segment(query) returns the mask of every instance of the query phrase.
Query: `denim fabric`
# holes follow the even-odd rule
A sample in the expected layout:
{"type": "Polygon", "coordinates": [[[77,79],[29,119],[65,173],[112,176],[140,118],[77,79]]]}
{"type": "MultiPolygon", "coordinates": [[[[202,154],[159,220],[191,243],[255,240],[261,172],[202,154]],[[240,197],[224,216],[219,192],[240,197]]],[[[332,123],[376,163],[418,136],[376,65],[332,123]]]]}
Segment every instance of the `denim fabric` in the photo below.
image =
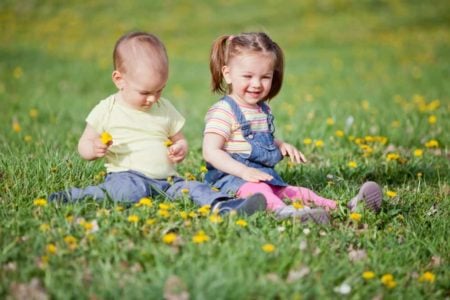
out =
{"type": "Polygon", "coordinates": [[[138,202],[141,198],[155,196],[164,193],[171,201],[182,197],[184,190],[187,189],[187,193],[194,203],[201,206],[206,205],[214,205],[219,201],[225,201],[233,198],[222,192],[213,191],[208,184],[196,181],[188,181],[178,177],[173,177],[173,181],[171,184],[166,180],[157,180],[149,178],[139,172],[133,171],[124,171],[126,172],[109,173],[106,177],[104,182],[96,186],[89,186],[85,188],[72,188],[68,191],[69,195],[69,201],[73,202],[81,200],[87,197],[90,197],[98,201],[104,200],[108,198],[118,202],[128,202],[133,203],[138,202]]]}
{"type": "MultiPolygon", "coordinates": [[[[275,143],[274,134],[275,129],[274,124],[274,117],[269,111],[268,106],[264,103],[259,104],[264,113],[267,115],[267,120],[269,132],[252,132],[250,123],[246,120],[244,115],[236,102],[231,98],[225,95],[222,99],[230,105],[235,116],[240,125],[240,128],[246,141],[250,143],[252,151],[249,155],[234,153],[230,154],[234,159],[250,167],[258,169],[273,176],[272,180],[265,182],[271,185],[278,186],[288,186],[274,169],[275,165],[284,158],[275,143]]],[[[215,168],[211,165],[207,164],[208,171],[205,177],[206,182],[218,188],[225,193],[236,193],[241,186],[246,182],[242,178],[227,174],[215,168]]]]}

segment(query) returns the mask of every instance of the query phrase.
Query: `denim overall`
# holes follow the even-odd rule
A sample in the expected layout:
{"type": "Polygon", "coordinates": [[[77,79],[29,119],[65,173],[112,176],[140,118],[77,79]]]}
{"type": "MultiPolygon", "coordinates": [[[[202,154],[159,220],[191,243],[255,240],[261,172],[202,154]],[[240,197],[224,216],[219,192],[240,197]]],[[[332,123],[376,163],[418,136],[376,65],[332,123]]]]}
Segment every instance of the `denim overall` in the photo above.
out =
{"type": "MultiPolygon", "coordinates": [[[[274,168],[277,163],[283,159],[283,157],[278,147],[275,143],[274,136],[274,117],[269,111],[269,107],[264,103],[259,104],[264,113],[267,115],[268,132],[256,132],[252,131],[250,122],[246,120],[244,115],[236,102],[231,98],[226,96],[221,99],[229,104],[239,124],[244,137],[251,146],[251,154],[246,154],[230,153],[230,156],[236,160],[250,167],[258,169],[273,176],[272,180],[265,182],[271,185],[278,186],[288,186],[276,172],[274,168]]],[[[214,168],[211,164],[207,164],[208,171],[205,177],[205,181],[219,189],[223,192],[230,194],[235,194],[242,185],[246,182],[242,178],[230,175],[214,168]]]]}

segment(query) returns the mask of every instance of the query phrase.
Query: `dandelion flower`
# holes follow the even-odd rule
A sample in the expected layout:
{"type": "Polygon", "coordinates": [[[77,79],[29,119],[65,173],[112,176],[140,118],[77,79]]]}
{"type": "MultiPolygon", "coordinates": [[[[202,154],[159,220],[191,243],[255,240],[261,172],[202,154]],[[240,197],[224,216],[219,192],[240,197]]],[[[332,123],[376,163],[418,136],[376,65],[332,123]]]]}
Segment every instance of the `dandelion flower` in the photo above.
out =
{"type": "Polygon", "coordinates": [[[433,139],[425,143],[425,146],[428,148],[438,148],[439,146],[439,144],[437,140],[433,139]]]}
{"type": "Polygon", "coordinates": [[[30,108],[29,115],[30,117],[34,119],[37,118],[38,114],[38,110],[34,108],[32,108],[31,110],[30,108]]]}
{"type": "Polygon", "coordinates": [[[24,137],[24,141],[28,143],[32,141],[32,139],[33,139],[31,135],[25,135],[24,137]]]}
{"type": "Polygon", "coordinates": [[[111,141],[112,143],[112,138],[111,134],[105,131],[103,133],[102,131],[100,138],[102,143],[106,145],[110,143],[111,141]]]}
{"type": "Polygon", "coordinates": [[[164,210],[170,210],[173,206],[171,204],[165,203],[160,203],[159,205],[159,209],[164,210]]]}
{"type": "Polygon", "coordinates": [[[347,165],[348,167],[352,169],[357,168],[357,163],[354,161],[349,161],[347,165]]]}
{"type": "Polygon", "coordinates": [[[209,214],[210,212],[211,206],[209,205],[205,205],[201,207],[197,210],[202,216],[205,216],[209,214]]]}
{"type": "Polygon", "coordinates": [[[393,275],[389,273],[382,275],[381,280],[382,284],[386,286],[386,287],[392,289],[390,288],[395,288],[397,284],[395,280],[394,279],[393,275]]]}
{"type": "Polygon", "coordinates": [[[206,242],[210,239],[209,238],[205,233],[204,231],[199,231],[193,236],[192,241],[197,244],[201,244],[206,242]]]}
{"type": "Polygon", "coordinates": [[[165,234],[162,238],[162,241],[166,244],[173,244],[177,238],[177,235],[174,233],[169,233],[165,234]]]}
{"type": "Polygon", "coordinates": [[[415,157],[422,157],[423,155],[423,150],[421,149],[415,149],[413,154],[414,154],[415,157]]]}
{"type": "Polygon", "coordinates": [[[362,273],[362,275],[363,279],[367,280],[371,280],[371,279],[375,278],[375,273],[371,271],[366,271],[362,273]]]}
{"type": "Polygon", "coordinates": [[[340,130],[336,130],[335,133],[336,136],[341,138],[342,137],[344,136],[344,131],[340,130]]]}
{"type": "Polygon", "coordinates": [[[167,139],[164,143],[164,145],[167,147],[171,147],[169,146],[173,145],[173,142],[169,139],[167,139]]]}
{"type": "Polygon", "coordinates": [[[419,282],[425,282],[434,283],[436,278],[435,274],[432,273],[432,272],[426,271],[428,272],[424,272],[419,278],[419,282]]]}
{"type": "Polygon", "coordinates": [[[49,243],[46,247],[46,252],[50,254],[56,254],[57,250],[57,248],[55,244],[51,243],[49,243]]]}
{"type": "Polygon", "coordinates": [[[221,216],[217,214],[214,214],[210,216],[209,219],[211,223],[216,224],[221,223],[223,220],[221,216]]]}
{"type": "Polygon", "coordinates": [[[20,123],[16,120],[14,122],[13,120],[12,127],[13,131],[17,133],[21,131],[21,127],[20,123]]]}
{"type": "Polygon", "coordinates": [[[392,161],[399,160],[400,156],[399,154],[395,153],[388,153],[386,156],[386,160],[388,161],[392,161]]]}
{"type": "Polygon", "coordinates": [[[144,197],[139,200],[139,202],[134,206],[141,207],[152,207],[153,205],[152,201],[151,199],[147,197],[144,197]]]}
{"type": "Polygon", "coordinates": [[[437,117],[434,115],[430,115],[428,119],[428,123],[432,125],[434,125],[437,121],[437,117]]]}
{"type": "Polygon", "coordinates": [[[181,189],[181,193],[185,195],[189,193],[189,189],[185,188],[183,189],[181,189]]]}
{"type": "Polygon", "coordinates": [[[360,213],[351,213],[349,216],[349,218],[353,221],[358,222],[360,221],[362,216],[361,215],[360,213]]]}
{"type": "Polygon", "coordinates": [[[73,250],[77,248],[77,240],[74,236],[70,235],[69,235],[65,237],[64,236],[64,241],[70,250],[73,250]]]}
{"type": "Polygon", "coordinates": [[[47,205],[47,200],[42,198],[38,198],[34,200],[33,203],[35,206],[39,206],[42,207],[47,205]]]}
{"type": "Polygon", "coordinates": [[[397,196],[397,192],[389,190],[387,192],[386,190],[386,194],[389,198],[393,198],[397,196]]]}
{"type": "Polygon", "coordinates": [[[267,243],[268,244],[264,244],[262,247],[262,250],[265,252],[270,253],[275,251],[276,249],[276,248],[273,244],[267,243]]]}
{"type": "Polygon", "coordinates": [[[158,211],[158,215],[164,218],[168,218],[170,217],[170,213],[169,210],[163,209],[159,209],[158,211]]]}
{"type": "Polygon", "coordinates": [[[208,170],[206,166],[202,165],[200,168],[200,172],[202,173],[206,173],[208,170]]]}
{"type": "Polygon", "coordinates": [[[332,126],[330,125],[334,125],[335,122],[333,118],[330,117],[326,119],[326,124],[332,126]]]}
{"type": "Polygon", "coordinates": [[[303,141],[303,142],[305,145],[309,145],[312,144],[312,139],[310,138],[305,138],[303,141]]]}
{"type": "Polygon", "coordinates": [[[41,224],[39,228],[41,230],[39,231],[45,232],[49,230],[50,229],[50,225],[48,223],[45,223],[41,224]]]}
{"type": "Polygon", "coordinates": [[[127,222],[133,223],[137,223],[139,221],[139,217],[136,215],[131,215],[129,216],[128,216],[127,220],[129,221],[127,222]]]}
{"type": "Polygon", "coordinates": [[[317,148],[321,148],[324,147],[324,143],[323,140],[317,140],[316,142],[315,140],[315,145],[317,148]]]}
{"type": "Polygon", "coordinates": [[[244,220],[242,219],[240,219],[236,221],[236,225],[237,225],[241,227],[247,227],[248,223],[244,220]]]}
{"type": "Polygon", "coordinates": [[[297,209],[301,209],[304,208],[303,204],[299,201],[296,201],[292,203],[292,205],[295,209],[299,210],[297,209]]]}
{"type": "Polygon", "coordinates": [[[156,220],[154,218],[150,218],[146,220],[145,223],[147,225],[152,225],[156,223],[156,220]]]}

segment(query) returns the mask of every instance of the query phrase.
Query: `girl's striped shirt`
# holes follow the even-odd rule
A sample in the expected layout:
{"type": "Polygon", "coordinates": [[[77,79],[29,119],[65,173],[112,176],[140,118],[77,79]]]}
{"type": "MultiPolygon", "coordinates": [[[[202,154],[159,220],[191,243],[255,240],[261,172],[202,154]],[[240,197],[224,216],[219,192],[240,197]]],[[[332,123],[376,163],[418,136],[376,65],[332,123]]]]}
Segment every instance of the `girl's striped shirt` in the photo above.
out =
{"type": "MultiPolygon", "coordinates": [[[[205,120],[206,124],[204,133],[212,133],[217,134],[225,138],[224,151],[231,153],[239,153],[250,154],[251,150],[251,146],[244,138],[238,122],[229,104],[223,100],[220,100],[209,109],[206,115],[205,120]]],[[[249,121],[253,132],[268,132],[267,116],[259,106],[257,108],[239,105],[239,106],[247,121],[249,121]]]]}

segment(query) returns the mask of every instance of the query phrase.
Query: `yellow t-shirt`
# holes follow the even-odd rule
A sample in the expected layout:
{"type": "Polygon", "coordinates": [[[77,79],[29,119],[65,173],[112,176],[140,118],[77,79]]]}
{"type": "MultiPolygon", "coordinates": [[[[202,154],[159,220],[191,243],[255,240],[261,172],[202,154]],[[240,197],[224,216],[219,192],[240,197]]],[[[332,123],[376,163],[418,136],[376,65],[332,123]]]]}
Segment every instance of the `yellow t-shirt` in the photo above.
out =
{"type": "Polygon", "coordinates": [[[86,122],[96,130],[99,134],[105,131],[109,132],[112,136],[113,144],[110,148],[106,156],[106,161],[105,165],[108,172],[116,172],[132,170],[140,172],[153,179],[165,179],[169,176],[177,175],[175,165],[169,160],[167,148],[165,144],[166,140],[180,131],[184,125],[185,121],[183,117],[168,100],[162,98],[147,111],[142,111],[131,108],[122,104],[118,100],[119,94],[114,94],[103,100],[99,104],[95,106],[86,119],[86,122]]]}

